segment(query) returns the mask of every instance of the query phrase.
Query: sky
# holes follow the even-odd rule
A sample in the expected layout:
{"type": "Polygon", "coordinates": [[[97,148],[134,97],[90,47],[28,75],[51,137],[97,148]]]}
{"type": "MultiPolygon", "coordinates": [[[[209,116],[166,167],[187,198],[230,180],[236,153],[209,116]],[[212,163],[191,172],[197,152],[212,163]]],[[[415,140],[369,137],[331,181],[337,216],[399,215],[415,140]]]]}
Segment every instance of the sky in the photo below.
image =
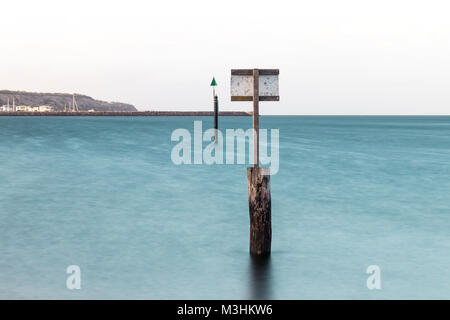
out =
{"type": "Polygon", "coordinates": [[[131,103],[141,110],[212,110],[211,78],[215,75],[221,110],[252,110],[252,102],[230,102],[230,70],[236,68],[279,68],[280,102],[260,102],[260,113],[265,114],[304,114],[308,115],[339,114],[369,115],[374,114],[450,114],[450,1],[361,0],[269,1],[218,0],[198,1],[140,1],[50,0],[30,1],[2,1],[0,21],[0,89],[40,92],[74,92],[88,95],[101,100],[131,103]]]}

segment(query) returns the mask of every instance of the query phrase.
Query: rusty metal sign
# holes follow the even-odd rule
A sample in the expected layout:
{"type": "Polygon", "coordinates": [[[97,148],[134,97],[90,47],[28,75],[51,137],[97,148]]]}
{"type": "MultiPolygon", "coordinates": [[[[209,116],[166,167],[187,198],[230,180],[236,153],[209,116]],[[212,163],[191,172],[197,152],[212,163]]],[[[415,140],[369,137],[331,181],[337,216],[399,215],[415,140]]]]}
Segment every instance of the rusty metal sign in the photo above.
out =
{"type": "MultiPolygon", "coordinates": [[[[231,101],[253,101],[253,69],[231,69],[231,101]]],[[[279,69],[259,69],[259,101],[279,101],[279,69]]]]}

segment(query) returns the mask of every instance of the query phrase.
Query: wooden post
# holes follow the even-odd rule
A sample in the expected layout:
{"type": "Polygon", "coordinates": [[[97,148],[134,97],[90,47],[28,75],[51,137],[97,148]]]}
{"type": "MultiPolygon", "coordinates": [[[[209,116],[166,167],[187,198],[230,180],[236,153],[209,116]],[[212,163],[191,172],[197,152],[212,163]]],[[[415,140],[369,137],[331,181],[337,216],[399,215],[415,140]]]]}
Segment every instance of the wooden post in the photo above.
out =
{"type": "Polygon", "coordinates": [[[271,225],[271,205],[270,182],[270,172],[269,168],[259,168],[259,101],[279,101],[278,84],[279,69],[231,69],[231,101],[253,101],[253,167],[247,167],[248,196],[250,223],[250,254],[256,256],[266,256],[270,255],[271,249],[271,238],[272,234],[271,225]],[[270,81],[263,81],[261,90],[264,94],[260,96],[259,79],[260,74],[263,77],[269,77],[270,81]],[[254,91],[252,95],[248,94],[250,90],[254,91]]]}
{"type": "Polygon", "coordinates": [[[270,181],[270,168],[259,168],[259,69],[253,69],[253,145],[254,167],[247,167],[248,196],[249,202],[250,228],[250,254],[259,256],[270,255],[271,249],[271,204],[270,181]]]}
{"type": "Polygon", "coordinates": [[[253,69],[253,151],[254,167],[259,167],[259,69],[253,69]]]}
{"type": "Polygon", "coordinates": [[[215,95],[214,98],[214,120],[215,138],[215,143],[218,143],[218,96],[215,95]]]}
{"type": "Polygon", "coordinates": [[[247,170],[248,194],[250,222],[250,255],[265,256],[270,255],[271,249],[271,238],[272,234],[271,225],[271,204],[270,181],[270,168],[248,167],[247,170]]]}

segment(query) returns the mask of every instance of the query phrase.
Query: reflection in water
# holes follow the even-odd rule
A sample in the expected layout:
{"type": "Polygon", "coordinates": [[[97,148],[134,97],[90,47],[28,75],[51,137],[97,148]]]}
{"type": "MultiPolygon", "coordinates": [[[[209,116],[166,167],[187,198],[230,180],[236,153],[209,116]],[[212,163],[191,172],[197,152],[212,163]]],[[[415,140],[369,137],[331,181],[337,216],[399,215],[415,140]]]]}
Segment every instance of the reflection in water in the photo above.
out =
{"type": "Polygon", "coordinates": [[[262,257],[254,256],[250,255],[249,262],[250,275],[249,280],[249,289],[250,299],[271,299],[272,292],[271,287],[271,263],[270,256],[266,257],[262,257]]]}

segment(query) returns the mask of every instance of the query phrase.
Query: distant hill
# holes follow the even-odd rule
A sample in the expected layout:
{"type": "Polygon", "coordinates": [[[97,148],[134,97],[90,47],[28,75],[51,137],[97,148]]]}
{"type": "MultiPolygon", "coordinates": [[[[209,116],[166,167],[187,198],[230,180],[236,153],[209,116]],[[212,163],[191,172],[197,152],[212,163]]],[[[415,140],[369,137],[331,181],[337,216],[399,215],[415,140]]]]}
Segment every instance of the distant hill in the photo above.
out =
{"type": "MultiPolygon", "coordinates": [[[[39,106],[46,105],[54,107],[55,111],[63,111],[65,105],[68,107],[72,105],[72,94],[62,93],[42,93],[19,91],[0,90],[0,105],[6,105],[9,97],[9,104],[12,105],[13,97],[15,101],[15,105],[39,106]]],[[[133,105],[119,102],[107,102],[93,99],[93,98],[85,95],[75,94],[76,103],[80,111],[94,110],[97,111],[138,111],[133,105]]]]}

